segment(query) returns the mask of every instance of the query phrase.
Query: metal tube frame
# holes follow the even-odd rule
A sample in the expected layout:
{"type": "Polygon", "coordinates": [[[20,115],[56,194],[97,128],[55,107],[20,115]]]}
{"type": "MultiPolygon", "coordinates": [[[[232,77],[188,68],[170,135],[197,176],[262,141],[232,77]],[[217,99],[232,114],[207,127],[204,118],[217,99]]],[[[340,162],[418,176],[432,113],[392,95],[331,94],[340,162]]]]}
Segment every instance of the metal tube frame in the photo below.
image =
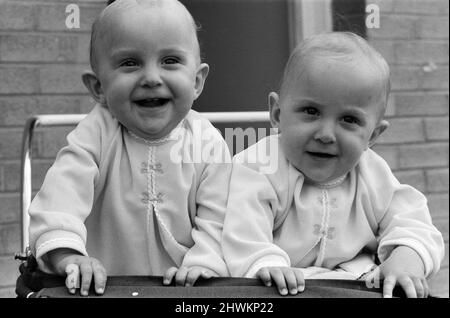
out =
{"type": "MultiPolygon", "coordinates": [[[[87,114],[52,114],[50,115],[39,115],[31,117],[27,121],[23,133],[21,155],[21,174],[20,203],[21,213],[20,217],[21,227],[21,253],[16,253],[16,258],[20,259],[24,259],[30,254],[28,229],[29,225],[29,219],[28,210],[30,206],[32,197],[32,167],[31,163],[32,157],[31,148],[34,132],[37,127],[42,127],[69,126],[78,124],[87,114]]],[[[254,122],[265,122],[269,121],[269,112],[265,111],[257,111],[255,112],[202,112],[201,114],[207,118],[213,123],[231,123],[254,122]]]]}

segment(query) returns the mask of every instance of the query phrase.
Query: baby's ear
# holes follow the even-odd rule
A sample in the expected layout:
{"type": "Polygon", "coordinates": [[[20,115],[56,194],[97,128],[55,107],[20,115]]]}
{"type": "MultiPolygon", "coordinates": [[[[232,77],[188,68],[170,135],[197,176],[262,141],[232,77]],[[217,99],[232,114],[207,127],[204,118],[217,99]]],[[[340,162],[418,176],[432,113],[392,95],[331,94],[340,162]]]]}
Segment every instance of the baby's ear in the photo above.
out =
{"type": "Polygon", "coordinates": [[[269,113],[270,117],[270,121],[273,128],[277,128],[280,133],[280,111],[279,100],[279,96],[276,92],[271,92],[268,97],[269,113]]]}
{"type": "Polygon", "coordinates": [[[195,81],[195,92],[194,99],[197,99],[201,94],[207,77],[209,72],[209,65],[205,63],[201,63],[198,68],[197,71],[195,81]]]}
{"type": "Polygon", "coordinates": [[[101,84],[98,78],[94,72],[90,71],[85,71],[82,75],[82,80],[89,92],[96,102],[102,105],[106,105],[106,100],[101,88],[101,84]]]}
{"type": "Polygon", "coordinates": [[[381,120],[376,127],[373,132],[369,140],[369,144],[368,146],[369,148],[373,146],[378,137],[389,127],[389,122],[385,120],[381,120]]]}

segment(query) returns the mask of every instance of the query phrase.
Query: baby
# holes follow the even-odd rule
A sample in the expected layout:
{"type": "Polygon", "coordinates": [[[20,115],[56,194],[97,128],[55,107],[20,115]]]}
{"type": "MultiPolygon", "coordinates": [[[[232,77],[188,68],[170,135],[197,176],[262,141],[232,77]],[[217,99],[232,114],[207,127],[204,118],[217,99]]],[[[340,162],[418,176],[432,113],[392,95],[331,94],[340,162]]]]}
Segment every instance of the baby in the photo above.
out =
{"type": "MultiPolygon", "coordinates": [[[[195,23],[191,15],[180,2],[173,0],[118,0],[106,7],[95,22],[92,29],[90,62],[92,70],[83,74],[82,80],[97,103],[93,109],[68,137],[68,145],[60,151],[43,184],[30,206],[30,245],[40,267],[44,271],[61,275],[81,273],[81,295],[87,295],[92,279],[97,293],[103,294],[108,275],[163,275],[165,284],[170,284],[174,277],[177,284],[192,285],[198,277],[227,276],[228,272],[222,255],[220,242],[231,171],[230,156],[226,143],[210,122],[191,109],[193,102],[200,96],[210,67],[201,61],[195,23]],[[201,150],[207,147],[216,151],[204,151],[200,162],[181,160],[175,149],[190,154],[194,147],[201,150]],[[217,159],[218,153],[226,158],[220,163],[217,159]]],[[[66,285],[74,293],[74,281],[71,276],[66,285]]]]}
{"type": "Polygon", "coordinates": [[[385,60],[363,39],[355,34],[338,32],[318,35],[306,40],[294,50],[286,66],[280,94],[272,92],[269,96],[270,117],[272,125],[280,134],[267,137],[235,156],[226,217],[223,232],[223,248],[224,256],[232,276],[259,277],[268,285],[274,282],[282,295],[304,290],[304,278],[383,279],[383,295],[389,298],[396,283],[401,285],[408,297],[425,297],[429,294],[426,278],[438,271],[444,254],[443,236],[433,225],[424,195],[410,186],[399,183],[384,160],[370,148],[389,125],[383,118],[389,94],[389,68],[385,60]],[[258,153],[262,151],[276,151],[279,147],[278,153],[267,163],[258,162],[258,153]]]}

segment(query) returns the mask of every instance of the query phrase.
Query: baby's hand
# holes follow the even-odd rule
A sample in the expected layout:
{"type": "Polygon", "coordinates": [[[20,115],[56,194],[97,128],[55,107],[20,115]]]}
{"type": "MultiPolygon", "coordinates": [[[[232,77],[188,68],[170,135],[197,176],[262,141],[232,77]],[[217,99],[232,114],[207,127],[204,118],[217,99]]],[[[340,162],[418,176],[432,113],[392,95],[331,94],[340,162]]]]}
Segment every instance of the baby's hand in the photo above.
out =
{"type": "Polygon", "coordinates": [[[106,284],[107,277],[105,268],[103,266],[97,259],[82,255],[73,250],[67,249],[58,249],[48,253],[50,262],[56,273],[63,276],[67,274],[66,281],[66,286],[71,294],[75,293],[76,288],[80,287],[80,274],[81,276],[81,285],[80,294],[84,296],[88,295],[93,275],[94,277],[94,283],[96,294],[103,294],[106,284]]]}
{"type": "Polygon", "coordinates": [[[215,276],[219,276],[214,272],[207,268],[201,266],[185,267],[184,266],[179,268],[173,267],[169,268],[164,275],[163,280],[163,285],[169,285],[172,281],[175,276],[175,281],[176,285],[187,286],[193,286],[197,280],[200,276],[203,278],[208,279],[215,276]]]}
{"type": "Polygon", "coordinates": [[[419,255],[411,248],[404,246],[399,246],[393,250],[391,254],[377,269],[381,279],[384,279],[383,288],[383,296],[386,298],[391,298],[393,289],[397,284],[401,286],[408,298],[424,298],[428,297],[429,289],[424,273],[424,265],[419,255]]]}
{"type": "Polygon", "coordinates": [[[288,267],[263,267],[257,272],[256,276],[262,280],[266,286],[271,286],[273,281],[274,281],[281,295],[287,295],[289,292],[291,295],[295,295],[299,292],[303,292],[305,288],[305,281],[302,273],[300,269],[296,268],[288,267]]]}

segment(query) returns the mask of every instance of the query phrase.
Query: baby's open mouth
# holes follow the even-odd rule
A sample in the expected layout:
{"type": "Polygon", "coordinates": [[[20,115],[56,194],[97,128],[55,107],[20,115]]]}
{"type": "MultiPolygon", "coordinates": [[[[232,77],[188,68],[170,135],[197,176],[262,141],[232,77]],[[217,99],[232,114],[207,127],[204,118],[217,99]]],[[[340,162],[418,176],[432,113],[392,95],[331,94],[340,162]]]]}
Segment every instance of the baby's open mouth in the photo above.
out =
{"type": "Polygon", "coordinates": [[[306,152],[310,155],[317,158],[321,158],[328,159],[337,157],[337,155],[333,154],[317,152],[306,152]]]}
{"type": "Polygon", "coordinates": [[[155,107],[159,107],[163,106],[169,102],[169,99],[163,98],[149,98],[147,99],[143,99],[134,101],[136,104],[142,107],[150,107],[148,108],[155,107]]]}

